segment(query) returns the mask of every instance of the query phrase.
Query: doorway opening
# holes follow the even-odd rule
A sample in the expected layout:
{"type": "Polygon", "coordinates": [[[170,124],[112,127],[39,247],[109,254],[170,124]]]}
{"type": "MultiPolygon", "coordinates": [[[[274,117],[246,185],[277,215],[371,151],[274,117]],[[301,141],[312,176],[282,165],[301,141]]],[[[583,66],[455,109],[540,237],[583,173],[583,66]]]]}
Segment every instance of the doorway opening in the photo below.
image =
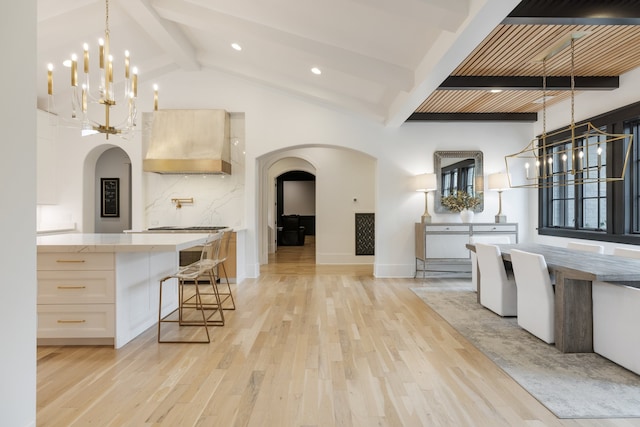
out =
{"type": "Polygon", "coordinates": [[[276,220],[275,229],[277,230],[274,243],[276,248],[269,262],[280,263],[290,263],[315,264],[316,183],[314,174],[300,170],[293,170],[281,174],[275,178],[275,209],[274,216],[276,220]]]}
{"type": "Polygon", "coordinates": [[[132,220],[131,197],[131,160],[125,151],[118,147],[112,147],[104,151],[98,158],[95,165],[95,171],[94,192],[95,196],[94,209],[94,233],[120,233],[131,228],[132,220]]]}

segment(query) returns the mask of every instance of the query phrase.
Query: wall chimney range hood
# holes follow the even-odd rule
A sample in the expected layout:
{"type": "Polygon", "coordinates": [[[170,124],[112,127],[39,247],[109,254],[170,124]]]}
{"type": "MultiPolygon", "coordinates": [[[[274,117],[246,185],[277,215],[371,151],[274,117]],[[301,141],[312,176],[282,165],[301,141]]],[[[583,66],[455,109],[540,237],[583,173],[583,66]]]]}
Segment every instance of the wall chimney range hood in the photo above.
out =
{"type": "Polygon", "coordinates": [[[153,116],[147,153],[143,162],[143,171],[165,174],[231,174],[229,132],[229,113],[224,110],[159,110],[153,112],[153,116]]]}

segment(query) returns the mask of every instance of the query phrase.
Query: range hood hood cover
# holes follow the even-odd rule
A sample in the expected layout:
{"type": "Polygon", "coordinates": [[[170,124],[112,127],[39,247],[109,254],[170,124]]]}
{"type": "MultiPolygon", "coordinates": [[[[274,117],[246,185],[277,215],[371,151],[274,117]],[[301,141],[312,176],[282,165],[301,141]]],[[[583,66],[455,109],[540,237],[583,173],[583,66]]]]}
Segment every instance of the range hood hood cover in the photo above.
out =
{"type": "Polygon", "coordinates": [[[231,174],[229,132],[229,113],[224,110],[160,110],[154,111],[147,154],[143,162],[143,171],[169,174],[231,174]]]}

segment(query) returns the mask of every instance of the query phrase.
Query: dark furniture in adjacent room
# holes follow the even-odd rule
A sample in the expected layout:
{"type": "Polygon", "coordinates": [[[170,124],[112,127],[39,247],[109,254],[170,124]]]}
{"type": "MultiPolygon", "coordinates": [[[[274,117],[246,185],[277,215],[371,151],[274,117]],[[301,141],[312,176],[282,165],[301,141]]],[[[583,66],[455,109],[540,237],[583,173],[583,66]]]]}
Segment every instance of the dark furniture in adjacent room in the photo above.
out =
{"type": "Polygon", "coordinates": [[[283,215],[281,218],[281,227],[278,228],[278,245],[285,246],[300,246],[304,245],[305,237],[305,227],[300,225],[300,219],[299,215],[283,215]]]}

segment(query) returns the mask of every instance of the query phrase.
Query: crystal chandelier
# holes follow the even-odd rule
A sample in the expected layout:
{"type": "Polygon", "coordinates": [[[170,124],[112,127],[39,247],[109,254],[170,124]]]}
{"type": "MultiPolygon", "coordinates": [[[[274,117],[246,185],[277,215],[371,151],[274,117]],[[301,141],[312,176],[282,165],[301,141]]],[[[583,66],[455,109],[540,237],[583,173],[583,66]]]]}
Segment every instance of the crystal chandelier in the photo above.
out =
{"type": "Polygon", "coordinates": [[[575,95],[574,62],[575,41],[589,33],[575,32],[570,34],[550,49],[548,53],[540,58],[543,69],[543,94],[542,99],[543,131],[541,136],[532,140],[528,145],[519,152],[505,156],[505,162],[510,178],[510,188],[547,188],[594,183],[603,183],[623,180],[626,171],[633,138],[633,134],[616,134],[608,133],[588,122],[576,125],[574,118],[574,99],[575,95]],[[569,127],[549,133],[546,130],[546,61],[568,46],[570,47],[571,85],[571,121],[569,127]],[[605,167],[608,148],[617,142],[623,142],[627,140],[624,156],[624,164],[620,173],[616,175],[605,167]]]}
{"type": "MultiPolygon", "coordinates": [[[[65,65],[69,64],[71,72],[71,109],[70,120],[62,119],[74,127],[80,127],[82,136],[103,133],[108,140],[110,135],[117,135],[128,140],[133,134],[135,129],[137,113],[136,104],[138,92],[138,71],[136,67],[131,67],[129,50],[124,51],[124,88],[121,92],[121,96],[116,96],[114,81],[113,57],[110,51],[109,6],[109,0],[105,0],[105,25],[104,38],[99,39],[99,72],[90,75],[89,47],[87,43],[83,44],[82,75],[80,80],[78,74],[78,58],[76,54],[72,55],[70,60],[65,61],[65,65]],[[103,121],[94,120],[90,113],[90,107],[95,105],[97,110],[99,105],[103,106],[104,112],[103,121]],[[119,116],[120,122],[112,125],[112,113],[119,116]],[[117,110],[111,110],[118,104],[124,106],[117,110]],[[91,79],[95,79],[92,85],[91,79]]],[[[48,112],[55,110],[53,84],[53,65],[48,63],[48,112]]],[[[154,110],[158,110],[158,87],[154,84],[154,110]]]]}

